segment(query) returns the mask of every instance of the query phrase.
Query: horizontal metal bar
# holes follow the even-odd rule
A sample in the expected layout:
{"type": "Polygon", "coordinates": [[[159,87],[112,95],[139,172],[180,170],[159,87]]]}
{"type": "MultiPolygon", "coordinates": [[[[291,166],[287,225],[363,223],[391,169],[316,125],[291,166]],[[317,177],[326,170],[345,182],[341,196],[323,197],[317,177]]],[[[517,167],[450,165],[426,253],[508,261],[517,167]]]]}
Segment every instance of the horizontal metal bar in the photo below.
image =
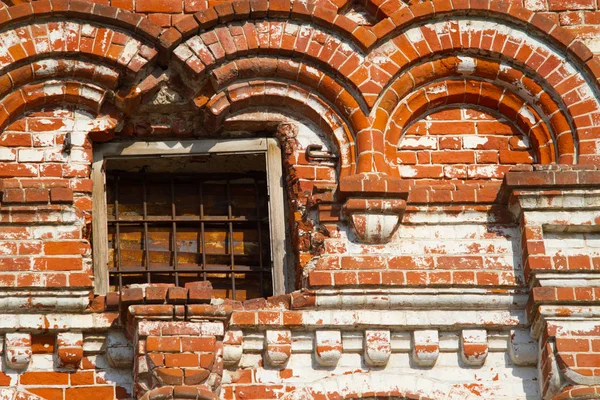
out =
{"type": "Polygon", "coordinates": [[[199,272],[223,272],[246,273],[270,272],[270,269],[257,269],[251,266],[236,265],[234,270],[229,266],[217,266],[204,268],[200,267],[186,267],[178,266],[178,269],[160,267],[162,268],[156,268],[150,267],[150,269],[146,269],[145,267],[121,269],[115,271],[109,270],[110,275],[127,274],[156,273],[172,273],[176,272],[183,273],[187,272],[192,273],[199,272]]]}
{"type": "MultiPolygon", "coordinates": [[[[219,183],[223,181],[250,180],[266,180],[266,172],[256,171],[250,171],[246,173],[214,173],[178,172],[176,176],[173,176],[172,174],[160,172],[146,175],[150,184],[154,182],[159,183],[169,182],[172,180],[176,183],[190,183],[209,182],[214,181],[219,183]]],[[[140,172],[135,172],[110,170],[110,175],[107,175],[107,179],[111,180],[116,176],[137,181],[139,180],[140,172]]],[[[234,185],[239,183],[233,183],[234,185]]]]}
{"type": "Polygon", "coordinates": [[[267,218],[260,219],[249,217],[234,218],[230,219],[231,218],[207,217],[202,218],[197,218],[185,217],[173,219],[171,218],[130,218],[108,219],[107,223],[142,223],[146,222],[150,223],[155,222],[159,223],[163,222],[166,223],[175,222],[182,223],[188,222],[223,223],[245,223],[256,222],[267,223],[269,222],[267,218]]]}

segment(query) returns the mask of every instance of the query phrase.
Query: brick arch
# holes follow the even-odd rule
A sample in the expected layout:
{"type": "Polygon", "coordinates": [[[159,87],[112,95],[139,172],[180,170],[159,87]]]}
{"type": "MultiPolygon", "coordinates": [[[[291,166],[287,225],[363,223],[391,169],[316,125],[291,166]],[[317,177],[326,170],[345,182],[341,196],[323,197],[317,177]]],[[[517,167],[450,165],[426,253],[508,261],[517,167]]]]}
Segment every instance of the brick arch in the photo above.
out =
{"type": "MultiPolygon", "coordinates": [[[[300,2],[285,0],[265,4],[255,0],[243,0],[232,3],[220,4],[187,17],[161,35],[164,41],[172,46],[180,40],[184,40],[226,21],[270,17],[286,19],[309,20],[322,27],[331,27],[345,36],[351,38],[365,50],[369,50],[375,45],[384,41],[391,33],[401,31],[411,25],[427,20],[455,15],[481,15],[525,26],[539,35],[550,39],[555,45],[566,50],[590,69],[594,75],[598,75],[600,63],[593,61],[591,51],[571,33],[545,17],[516,4],[499,0],[436,0],[424,2],[412,2],[408,7],[397,7],[394,12],[371,28],[362,27],[343,15],[337,15],[338,10],[347,2],[336,2],[332,7],[324,6],[323,2],[313,0],[306,2],[300,2]]],[[[370,2],[364,2],[369,9],[380,8],[377,1],[372,1],[373,6],[369,7],[370,2]]]]}
{"type": "Polygon", "coordinates": [[[429,110],[464,104],[469,105],[481,106],[485,109],[497,110],[510,121],[512,120],[537,143],[538,162],[546,164],[557,160],[550,131],[544,124],[539,114],[524,101],[521,97],[505,88],[486,81],[469,78],[430,83],[419,88],[410,94],[406,99],[395,111],[391,118],[396,125],[396,129],[389,130],[386,136],[386,154],[392,158],[401,135],[411,122],[418,120],[429,110]]]}
{"type": "MultiPolygon", "coordinates": [[[[336,24],[344,19],[324,7],[322,11],[312,1],[306,5],[289,4],[285,1],[270,4],[263,10],[255,2],[220,5],[199,13],[164,34],[169,37],[175,37],[185,41],[174,51],[176,61],[182,71],[190,74],[193,81],[203,81],[212,71],[231,59],[273,55],[302,58],[319,66],[327,76],[335,76],[346,90],[354,96],[365,112],[370,110],[372,120],[366,126],[356,130],[359,172],[386,171],[383,131],[386,124],[379,117],[387,112],[381,109],[387,88],[407,69],[433,56],[460,51],[477,53],[481,51],[512,61],[515,67],[519,62],[518,48],[510,50],[506,43],[521,34],[517,43],[534,40],[536,49],[550,54],[542,65],[532,65],[534,58],[522,60],[522,80],[532,85],[539,81],[545,89],[557,86],[563,78],[590,94],[596,98],[586,99],[567,96],[564,105],[560,103],[561,93],[551,96],[544,93],[539,103],[548,110],[547,115],[551,116],[548,126],[553,126],[562,158],[560,162],[573,162],[575,152],[569,149],[574,145],[584,156],[579,162],[594,162],[595,130],[594,126],[600,115],[592,119],[590,109],[598,109],[597,88],[588,82],[594,64],[581,43],[559,36],[565,43],[561,44],[552,39],[540,41],[523,36],[522,32],[531,29],[541,35],[546,33],[541,27],[546,21],[511,6],[486,2],[486,8],[473,1],[476,12],[469,12],[468,2],[457,4],[437,2],[435,8],[422,4],[404,8],[411,11],[399,11],[403,16],[386,19],[371,29],[360,30],[354,27],[350,36],[347,29],[340,29],[336,24]],[[465,32],[438,39],[434,24],[451,24],[457,21],[438,21],[435,16],[463,18],[476,21],[479,10],[493,8],[491,23],[499,22],[503,26],[516,29],[497,36],[497,40],[482,40],[481,32],[473,33],[478,39],[476,43],[465,32]],[[271,18],[309,19],[310,38],[298,45],[297,33],[286,31],[281,23],[271,18]],[[243,29],[230,21],[242,19],[250,20],[245,26],[253,34],[236,35],[234,31],[243,29]],[[563,67],[551,68],[554,63],[562,62],[562,57],[555,57],[556,49],[569,56],[569,64],[563,67]],[[350,44],[356,44],[356,50],[341,55],[339,50],[350,44]],[[261,36],[257,33],[260,29],[279,33],[261,36]],[[255,19],[268,17],[258,30],[255,19]],[[356,42],[356,35],[370,38],[361,43],[356,42]],[[507,49],[504,53],[494,52],[494,46],[507,49]],[[425,13],[433,22],[427,23],[420,13],[425,13]],[[559,107],[560,112],[556,113],[549,110],[559,107]],[[320,27],[325,25],[338,33],[320,27]],[[217,45],[217,39],[228,46],[217,45]],[[296,7],[306,7],[301,13],[296,7]],[[522,18],[512,18],[511,12],[522,18]],[[577,136],[568,138],[575,131],[577,136]],[[582,139],[588,142],[580,146],[582,139]]],[[[563,31],[552,24],[552,31],[563,31]]]]}
{"type": "Polygon", "coordinates": [[[552,398],[552,400],[594,400],[600,398],[600,385],[591,386],[581,385],[566,386],[561,392],[552,398]]]}
{"type": "MultiPolygon", "coordinates": [[[[470,18],[479,15],[517,27],[525,27],[543,37],[548,38],[551,43],[570,55],[589,70],[592,76],[598,75],[600,64],[593,60],[591,51],[569,32],[544,17],[516,5],[497,0],[459,1],[441,0],[425,2],[402,8],[392,16],[381,21],[372,29],[361,27],[341,14],[337,15],[335,9],[324,7],[318,1],[296,2],[285,0],[267,4],[265,8],[256,1],[240,1],[233,4],[221,4],[188,17],[160,36],[174,43],[182,39],[185,41],[203,31],[213,30],[216,26],[234,20],[250,20],[258,18],[270,17],[302,21],[309,21],[320,27],[331,28],[360,47],[366,52],[386,43],[400,32],[428,20],[434,20],[438,17],[461,16],[468,14],[470,18]]],[[[284,52],[292,50],[283,45],[277,49],[284,52]]]]}
{"type": "Polygon", "coordinates": [[[288,60],[301,60],[308,68],[318,69],[336,79],[347,91],[351,92],[362,109],[367,114],[369,105],[368,101],[362,94],[365,85],[370,85],[362,77],[370,72],[363,67],[366,57],[363,51],[350,41],[331,31],[309,22],[295,20],[287,21],[276,19],[264,19],[260,20],[249,20],[242,25],[233,22],[213,27],[187,39],[174,50],[174,62],[187,78],[191,86],[201,87],[206,77],[211,75],[211,71],[232,60],[253,57],[275,57],[288,60]],[[271,31],[270,35],[264,32],[271,31]]]}
{"type": "Polygon", "coordinates": [[[123,116],[121,112],[109,105],[104,104],[106,91],[98,86],[83,82],[59,80],[53,80],[40,83],[33,83],[26,85],[4,97],[0,102],[0,133],[12,121],[26,112],[34,110],[47,105],[60,104],[73,104],[90,111],[103,118],[98,119],[90,133],[91,140],[103,141],[110,139],[123,116]]]}
{"type": "Polygon", "coordinates": [[[368,28],[359,25],[344,15],[338,14],[339,8],[333,5],[327,5],[323,1],[315,0],[304,2],[285,0],[265,3],[255,0],[239,0],[234,3],[223,3],[198,12],[192,16],[187,17],[165,32],[160,36],[174,43],[181,40],[186,40],[204,30],[209,30],[220,24],[238,20],[264,19],[265,17],[300,21],[309,21],[320,27],[330,28],[348,38],[363,50],[367,50],[377,39],[377,35],[368,28]]]}
{"type": "MultiPolygon", "coordinates": [[[[381,66],[392,74],[393,78],[387,81],[388,85],[414,66],[445,54],[478,56],[488,54],[498,59],[508,60],[513,68],[520,69],[524,75],[540,81],[548,88],[558,85],[565,80],[572,81],[572,88],[584,86],[597,96],[597,88],[584,79],[575,63],[569,62],[563,65],[564,59],[562,54],[558,53],[541,41],[524,36],[524,32],[509,29],[509,25],[499,28],[494,40],[483,32],[491,25],[497,24],[494,20],[486,21],[480,20],[465,19],[434,22],[417,27],[414,26],[373,51],[389,61],[381,60],[381,66]]],[[[558,93],[554,98],[558,98],[567,93],[558,93]]],[[[566,103],[567,107],[572,108],[574,102],[566,103]]],[[[572,114],[577,114],[576,110],[572,110],[572,114]]]]}
{"type": "MultiPolygon", "coordinates": [[[[493,60],[475,57],[466,57],[459,55],[448,56],[418,64],[409,69],[391,84],[381,98],[374,125],[385,131],[386,137],[386,151],[389,158],[393,153],[393,147],[404,129],[416,118],[418,114],[411,115],[409,121],[405,118],[398,120],[398,116],[406,112],[406,107],[403,102],[420,90],[422,96],[421,100],[428,102],[428,97],[421,88],[432,82],[442,84],[446,80],[450,81],[467,77],[492,83],[500,88],[521,98],[522,105],[545,127],[535,128],[537,134],[540,129],[549,131],[550,137],[538,143],[545,144],[551,140],[551,145],[557,149],[552,151],[558,153],[558,157],[538,157],[545,162],[557,161],[563,163],[573,163],[576,156],[576,139],[573,134],[575,128],[570,113],[563,111],[566,107],[561,100],[556,100],[552,95],[553,89],[539,84],[520,70],[508,64],[493,60]],[[469,69],[466,74],[464,64],[468,64],[469,69]]],[[[532,127],[517,109],[512,111],[509,119],[519,117],[518,126],[527,132],[532,127]]],[[[459,103],[460,92],[453,93],[454,99],[451,104],[459,103]]],[[[437,106],[434,102],[429,102],[427,109],[437,106]]],[[[473,93],[468,93],[465,88],[463,94],[472,98],[473,93]]],[[[503,103],[509,103],[511,98],[507,98],[503,103]]],[[[502,109],[502,103],[498,103],[502,109]]]]}
{"type": "Polygon", "coordinates": [[[586,66],[593,76],[600,76],[600,64],[597,60],[593,60],[593,54],[575,35],[544,16],[527,9],[513,2],[508,2],[501,0],[434,0],[425,2],[420,2],[399,10],[388,18],[378,23],[373,30],[377,32],[377,36],[380,40],[394,32],[398,32],[416,23],[458,15],[483,16],[491,20],[496,19],[520,26],[526,26],[529,31],[547,39],[559,48],[565,50],[576,60],[586,66]]]}
{"type": "Polygon", "coordinates": [[[513,121],[518,128],[529,136],[534,144],[537,155],[537,161],[544,164],[553,162],[572,163],[574,155],[573,143],[569,135],[562,135],[558,139],[562,146],[555,146],[555,137],[551,125],[547,125],[537,111],[533,108],[517,93],[507,88],[488,81],[474,78],[455,78],[450,80],[436,81],[420,86],[410,93],[394,111],[390,119],[393,126],[386,131],[386,153],[388,161],[394,159],[396,149],[401,136],[412,123],[424,117],[427,112],[434,109],[439,110],[460,105],[468,105],[480,107],[489,110],[496,110],[509,121],[513,121]]]}
{"type": "Polygon", "coordinates": [[[165,52],[165,41],[158,39],[161,29],[145,18],[117,8],[78,0],[43,0],[30,3],[25,2],[0,10],[0,39],[5,51],[0,63],[0,130],[22,113],[49,104],[69,103],[90,110],[103,118],[97,121],[98,132],[92,132],[92,137],[98,140],[109,139],[123,114],[113,105],[105,104],[108,97],[112,103],[124,108],[131,99],[122,99],[115,93],[119,87],[134,85],[146,75],[158,61],[160,52],[165,52]],[[106,135],[100,134],[103,129],[106,135]]]}
{"type": "MultiPolygon", "coordinates": [[[[385,121],[402,99],[417,87],[429,82],[446,78],[471,76],[493,81],[516,90],[524,96],[530,103],[534,103],[547,115],[551,115],[567,107],[553,87],[547,84],[539,84],[536,76],[532,77],[516,66],[506,62],[468,53],[461,52],[457,54],[443,55],[438,58],[424,60],[424,62],[416,64],[393,80],[382,95],[378,105],[378,113],[376,117],[385,121]]],[[[570,132],[572,127],[568,121],[563,121],[562,125],[557,127],[557,133],[570,132]]],[[[561,112],[559,118],[565,113],[561,112]]]]}
{"type": "Polygon", "coordinates": [[[125,10],[114,7],[81,0],[39,0],[41,1],[28,2],[14,1],[15,5],[0,11],[0,31],[4,31],[9,27],[16,25],[17,23],[22,25],[24,21],[38,21],[42,18],[54,18],[65,21],[80,18],[90,22],[96,22],[115,27],[121,27],[126,31],[136,35],[155,45],[156,48],[164,49],[170,45],[167,39],[159,40],[162,29],[144,17],[125,10]]]}
{"type": "Polygon", "coordinates": [[[208,388],[202,385],[194,386],[174,386],[164,386],[146,392],[146,393],[139,397],[139,400],[171,400],[184,399],[207,400],[217,400],[218,396],[210,391],[208,388]]]}
{"type": "MultiPolygon", "coordinates": [[[[0,32],[0,39],[6,48],[7,56],[0,58],[0,74],[7,73],[24,65],[45,60],[49,63],[58,59],[75,60],[71,54],[77,54],[77,60],[83,60],[95,64],[100,68],[109,68],[119,72],[123,81],[132,82],[139,79],[140,74],[151,67],[157,59],[158,51],[146,41],[118,27],[112,27],[99,24],[91,24],[80,22],[57,19],[45,21],[32,21],[31,25],[24,21],[16,27],[9,26],[0,32]]],[[[9,11],[22,6],[9,7],[9,11]]]]}
{"type": "Polygon", "coordinates": [[[301,87],[285,81],[267,80],[250,81],[232,85],[215,95],[206,103],[206,126],[213,131],[220,131],[225,120],[230,117],[247,112],[261,112],[267,110],[278,110],[298,118],[307,118],[326,134],[330,137],[340,155],[340,176],[342,177],[353,174],[356,169],[355,143],[352,133],[346,124],[329,104],[313,93],[301,87]]]}
{"type": "MultiPolygon", "coordinates": [[[[533,55],[520,65],[516,48],[504,54],[494,51],[495,46],[502,48],[507,44],[507,37],[499,39],[499,44],[495,44],[490,38],[484,46],[484,40],[478,35],[476,42],[466,40],[458,25],[453,28],[457,33],[452,38],[449,32],[434,37],[435,28],[430,26],[425,30],[424,25],[416,31],[408,32],[392,40],[397,49],[408,48],[402,56],[396,51],[385,49],[391,60],[400,59],[405,65],[395,73],[396,78],[389,85],[381,96],[376,109],[374,126],[380,129],[387,125],[393,108],[420,82],[454,76],[476,76],[495,81],[519,93],[524,94],[529,106],[536,108],[544,118],[546,125],[554,131],[554,138],[559,154],[562,158],[556,160],[562,163],[574,163],[578,149],[586,162],[595,158],[592,146],[595,142],[594,126],[600,119],[600,114],[595,112],[600,106],[595,88],[584,79],[571,64],[563,65],[562,60],[546,48],[532,49],[529,54],[539,51],[546,56],[537,65],[532,61],[533,55]],[[488,56],[483,57],[478,54],[480,47],[495,56],[501,61],[490,60],[488,56]],[[461,67],[461,56],[470,58],[473,64],[470,68],[461,67]],[[444,43],[452,45],[456,48],[449,57],[444,43]],[[581,140],[589,143],[580,146],[581,140]]],[[[446,27],[452,26],[453,21],[443,21],[446,27]]],[[[526,39],[522,39],[515,48],[525,43],[526,39]]]]}
{"type": "Polygon", "coordinates": [[[327,74],[303,62],[284,58],[270,58],[257,56],[257,57],[238,59],[222,65],[211,71],[210,78],[214,90],[218,92],[240,80],[271,79],[281,79],[315,91],[320,94],[323,100],[330,104],[353,132],[366,128],[369,124],[368,118],[363,112],[355,98],[338,82],[327,74]]]}
{"type": "Polygon", "coordinates": [[[371,398],[399,398],[424,400],[445,399],[453,399],[470,400],[482,398],[469,391],[456,387],[452,383],[448,383],[415,375],[403,375],[380,373],[357,373],[326,378],[312,383],[310,387],[299,389],[284,396],[282,400],[352,399],[371,398]]]}
{"type": "Polygon", "coordinates": [[[39,82],[50,79],[72,78],[78,81],[92,82],[104,88],[115,90],[119,82],[119,73],[112,69],[108,68],[98,68],[97,64],[81,60],[67,59],[43,59],[12,69],[0,77],[0,98],[1,98],[27,84],[34,82],[39,82]]]}

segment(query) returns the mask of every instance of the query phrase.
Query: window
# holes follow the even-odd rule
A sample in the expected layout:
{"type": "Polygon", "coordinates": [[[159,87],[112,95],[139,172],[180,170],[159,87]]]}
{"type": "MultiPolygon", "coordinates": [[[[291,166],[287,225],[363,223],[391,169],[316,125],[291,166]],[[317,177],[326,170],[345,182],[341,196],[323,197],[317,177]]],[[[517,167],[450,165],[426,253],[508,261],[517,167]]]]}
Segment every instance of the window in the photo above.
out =
{"type": "Polygon", "coordinates": [[[96,292],[101,295],[130,284],[153,283],[170,283],[181,286],[190,281],[210,280],[217,296],[241,300],[284,293],[285,228],[280,151],[275,139],[210,140],[167,142],[137,142],[100,144],[95,148],[92,172],[93,185],[93,248],[96,292]]]}

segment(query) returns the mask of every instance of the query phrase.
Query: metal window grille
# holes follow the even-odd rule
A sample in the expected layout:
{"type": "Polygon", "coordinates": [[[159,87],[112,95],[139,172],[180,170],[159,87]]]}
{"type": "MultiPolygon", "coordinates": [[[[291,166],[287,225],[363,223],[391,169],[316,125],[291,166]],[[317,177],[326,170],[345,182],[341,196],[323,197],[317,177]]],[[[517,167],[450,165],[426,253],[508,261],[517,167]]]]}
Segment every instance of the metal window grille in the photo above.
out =
{"type": "Polygon", "coordinates": [[[108,170],[106,174],[107,216],[109,243],[109,276],[112,289],[117,290],[125,285],[137,283],[172,283],[182,287],[187,281],[210,280],[217,296],[241,300],[248,298],[263,297],[272,295],[272,270],[269,229],[267,183],[265,173],[231,174],[174,174],[114,171],[108,170]]]}

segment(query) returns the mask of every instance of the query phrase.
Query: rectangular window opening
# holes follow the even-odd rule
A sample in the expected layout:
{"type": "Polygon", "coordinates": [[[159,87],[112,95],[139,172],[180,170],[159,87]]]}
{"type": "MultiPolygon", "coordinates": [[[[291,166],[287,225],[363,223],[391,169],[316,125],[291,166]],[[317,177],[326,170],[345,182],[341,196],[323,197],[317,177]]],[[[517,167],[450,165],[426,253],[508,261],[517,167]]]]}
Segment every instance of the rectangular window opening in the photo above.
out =
{"type": "MultiPolygon", "coordinates": [[[[241,300],[274,295],[277,282],[273,282],[274,273],[283,276],[283,271],[275,271],[273,258],[272,233],[273,208],[269,196],[273,183],[269,181],[267,151],[252,153],[166,154],[155,156],[103,157],[105,233],[106,291],[116,291],[131,284],[164,283],[182,286],[189,282],[209,280],[213,287],[213,297],[241,300]]],[[[95,245],[94,250],[103,249],[95,245]]]]}

